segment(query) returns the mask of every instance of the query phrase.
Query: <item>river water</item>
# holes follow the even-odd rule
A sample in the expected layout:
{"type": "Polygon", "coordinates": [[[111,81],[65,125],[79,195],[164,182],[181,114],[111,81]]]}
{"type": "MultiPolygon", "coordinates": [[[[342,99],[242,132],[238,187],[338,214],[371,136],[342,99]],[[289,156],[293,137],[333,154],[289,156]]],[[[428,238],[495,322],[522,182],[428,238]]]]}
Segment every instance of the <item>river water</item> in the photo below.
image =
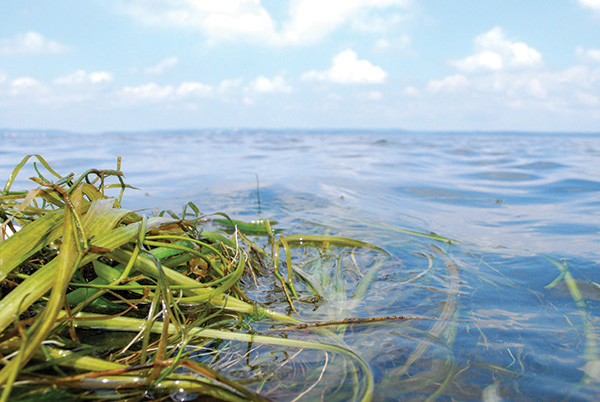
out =
{"type": "MultiPolygon", "coordinates": [[[[290,132],[232,131],[82,134],[0,131],[0,177],[5,178],[26,154],[40,154],[61,174],[115,168],[120,155],[127,183],[139,189],[127,192],[122,206],[131,209],[170,209],[178,213],[185,202],[192,201],[205,213],[224,212],[239,220],[269,218],[278,220],[285,233],[308,233],[346,236],[381,246],[393,256],[378,269],[365,295],[352,303],[334,298],[307,313],[321,320],[376,316],[418,316],[432,319],[386,321],[369,327],[360,325],[345,333],[345,342],[368,361],[376,377],[375,400],[557,400],[596,400],[600,394],[600,351],[597,344],[600,327],[600,135],[512,133],[290,132]],[[452,245],[405,231],[438,235],[455,240],[452,245]]],[[[33,188],[26,178],[34,174],[30,163],[13,185],[13,189],[33,188]]]]}

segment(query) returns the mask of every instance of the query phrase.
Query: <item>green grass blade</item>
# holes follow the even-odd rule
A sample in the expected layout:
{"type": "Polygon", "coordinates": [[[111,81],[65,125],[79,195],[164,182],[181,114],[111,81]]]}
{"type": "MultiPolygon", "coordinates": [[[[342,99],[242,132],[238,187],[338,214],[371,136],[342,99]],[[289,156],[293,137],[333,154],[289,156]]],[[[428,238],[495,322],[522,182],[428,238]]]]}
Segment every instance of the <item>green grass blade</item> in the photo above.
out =
{"type": "Polygon", "coordinates": [[[61,175],[54,171],[46,161],[40,155],[36,154],[31,154],[24,157],[20,163],[14,168],[9,177],[3,191],[3,195],[8,193],[16,177],[22,168],[27,162],[31,157],[37,158],[40,162],[50,173],[59,178],[61,178],[61,175]]]}
{"type": "MultiPolygon", "coordinates": [[[[367,362],[351,350],[337,346],[319,342],[307,341],[269,336],[217,330],[206,328],[189,328],[188,332],[190,336],[194,336],[260,344],[279,345],[294,348],[302,348],[325,351],[341,355],[358,364],[364,376],[364,390],[358,401],[362,402],[371,401],[374,390],[374,379],[372,371],[367,362]]],[[[128,317],[105,317],[83,313],[79,313],[75,318],[75,322],[77,326],[110,330],[125,331],[129,331],[136,332],[145,327],[147,321],[128,317]]],[[[157,333],[162,333],[162,323],[156,323],[152,328],[152,332],[157,333]]],[[[179,330],[175,326],[171,324],[168,329],[170,334],[177,334],[179,330]]]]}
{"type": "Polygon", "coordinates": [[[78,252],[77,241],[75,236],[74,213],[68,205],[65,209],[65,221],[63,228],[62,245],[59,253],[55,279],[52,283],[52,292],[43,312],[28,332],[27,345],[19,359],[12,359],[0,372],[0,384],[4,384],[11,375],[13,370],[18,370],[24,366],[34,354],[50,332],[54,327],[56,318],[57,318],[64,302],[64,296],[73,271],[73,267],[77,267],[80,260],[80,256],[78,252]]]}
{"type": "MultiPolygon", "coordinates": [[[[58,267],[57,260],[54,259],[37,271],[7,295],[0,302],[0,332],[4,331],[8,325],[16,319],[20,313],[24,311],[43,295],[50,290],[56,275],[58,267]]],[[[140,222],[108,230],[104,233],[88,232],[89,235],[95,236],[91,245],[107,249],[113,249],[121,246],[127,243],[134,242],[137,238],[141,224],[140,222]]],[[[158,227],[160,224],[170,221],[163,218],[157,217],[148,219],[148,230],[158,227]]],[[[88,263],[98,258],[98,254],[90,252],[81,261],[80,266],[88,263]]],[[[97,229],[106,228],[105,225],[98,225],[97,229]]]]}
{"type": "Polygon", "coordinates": [[[286,242],[291,246],[295,245],[299,247],[304,246],[318,246],[329,245],[337,247],[345,247],[368,248],[381,252],[389,256],[391,254],[384,249],[378,246],[358,240],[344,237],[324,235],[290,235],[285,237],[286,242]]]}
{"type": "Polygon", "coordinates": [[[17,267],[28,258],[37,252],[51,242],[59,238],[62,233],[62,224],[64,216],[63,210],[59,210],[50,212],[31,223],[22,227],[22,229],[4,241],[0,242],[0,280],[4,279],[8,273],[17,267]]]}

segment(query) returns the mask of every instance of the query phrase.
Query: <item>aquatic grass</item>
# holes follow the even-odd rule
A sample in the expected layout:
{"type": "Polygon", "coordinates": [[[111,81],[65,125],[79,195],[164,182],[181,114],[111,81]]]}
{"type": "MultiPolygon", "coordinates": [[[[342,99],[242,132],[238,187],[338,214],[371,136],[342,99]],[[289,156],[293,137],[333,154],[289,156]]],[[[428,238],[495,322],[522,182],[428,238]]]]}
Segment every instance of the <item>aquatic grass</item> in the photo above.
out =
{"type": "Polygon", "coordinates": [[[264,307],[246,296],[241,282],[253,265],[268,268],[260,258],[272,258],[274,276],[279,270],[278,254],[270,255],[248,237],[263,236],[286,249],[288,277],[282,286],[294,290],[288,298],[298,299],[294,286],[299,268],[293,267],[290,246],[308,241],[310,247],[379,248],[348,238],[276,236],[282,230],[271,228],[277,221],[245,222],[227,219],[212,222],[223,227],[233,236],[227,237],[206,227],[206,218],[193,203],[184,206],[181,217],[169,210],[150,217],[120,208],[122,193],[127,187],[119,170],[89,170],[80,175],[59,175],[39,156],[35,156],[49,174],[43,173],[35,166],[38,176],[31,179],[41,187],[28,191],[11,191],[12,185],[18,173],[32,156],[27,156],[13,171],[0,198],[3,227],[20,227],[0,243],[0,279],[4,295],[0,301],[0,350],[4,356],[0,373],[2,401],[10,399],[11,393],[33,395],[64,386],[86,400],[87,390],[112,389],[115,395],[135,395],[126,389],[137,389],[144,394],[149,388],[158,395],[181,390],[224,400],[264,400],[261,396],[239,383],[186,356],[185,345],[206,344],[206,339],[278,346],[305,354],[311,350],[325,353],[325,365],[312,368],[311,383],[303,387],[301,383],[294,385],[296,401],[320,389],[329,389],[333,400],[369,401],[373,395],[374,379],[369,364],[345,345],[343,339],[325,329],[313,329],[329,341],[303,340],[257,333],[246,323],[303,324],[302,319],[264,307]],[[127,345],[103,358],[97,356],[99,346],[87,342],[88,331],[117,331],[130,339],[127,345]],[[341,376],[333,391],[325,380],[330,372],[341,376]],[[107,197],[105,191],[120,187],[119,199],[107,197]],[[180,374],[179,367],[191,370],[192,374],[180,374]],[[250,246],[249,251],[242,248],[240,239],[250,246]],[[27,391],[34,380],[36,391],[27,391]],[[195,214],[188,221],[188,208],[195,214]],[[46,379],[35,378],[43,371],[46,379]],[[111,177],[117,179],[117,185],[108,181],[111,177]],[[251,254],[258,258],[253,264],[251,254]]]}
{"type": "MultiPolygon", "coordinates": [[[[454,345],[461,321],[472,321],[482,337],[486,336],[473,317],[461,312],[462,270],[470,263],[486,266],[487,262],[462,243],[447,237],[380,224],[360,223],[386,234],[385,247],[349,236],[340,228],[304,222],[307,234],[292,233],[273,220],[261,219],[244,223],[222,212],[203,214],[195,203],[186,203],[179,213],[164,211],[145,214],[120,208],[123,195],[128,188],[119,169],[95,170],[62,176],[36,158],[42,168],[35,167],[34,190],[12,191],[12,185],[25,160],[12,174],[0,198],[2,224],[8,234],[0,243],[0,379],[3,400],[66,390],[78,400],[92,399],[191,398],[196,394],[222,401],[305,400],[360,401],[418,395],[428,401],[449,397],[471,367],[486,367],[487,372],[519,375],[496,362],[464,364],[457,359],[454,345]],[[372,305],[371,298],[380,297],[392,310],[381,311],[381,304],[372,305]],[[386,339],[406,346],[399,350],[387,350],[386,339]],[[377,362],[378,354],[395,361],[392,366],[377,362]],[[362,343],[372,341],[377,345],[367,349],[362,343]],[[406,305],[415,313],[402,311],[406,305]]],[[[586,340],[585,384],[597,379],[597,354],[594,326],[583,323],[586,340]]],[[[583,317],[586,306],[567,266],[559,262],[559,276],[548,287],[565,282],[583,317]]],[[[504,387],[489,381],[483,391],[488,399],[503,392],[504,387]]],[[[524,366],[523,356],[516,354],[519,364],[524,366]]]]}
{"type": "Polygon", "coordinates": [[[546,255],[545,258],[557,268],[560,273],[552,282],[545,286],[546,289],[550,289],[556,286],[559,282],[564,281],[571,297],[580,314],[582,323],[585,340],[584,358],[587,363],[580,369],[584,372],[584,376],[578,385],[577,383],[570,392],[572,394],[579,388],[586,384],[600,381],[600,356],[598,348],[597,333],[588,311],[588,306],[576,282],[571,273],[566,261],[559,261],[546,255]]]}
{"type": "MultiPolygon", "coordinates": [[[[447,251],[432,243],[430,249],[438,259],[442,261],[448,273],[447,295],[441,312],[429,328],[420,335],[424,338],[418,341],[402,364],[390,370],[382,381],[383,389],[393,389],[392,384],[407,386],[401,392],[412,392],[434,386],[434,390],[424,400],[432,401],[439,397],[450,384],[455,376],[457,370],[454,360],[454,354],[452,346],[456,337],[459,313],[458,306],[458,297],[460,289],[459,271],[458,267],[447,251]],[[432,364],[431,370],[409,372],[418,362],[422,361],[426,352],[431,348],[432,344],[439,345],[446,351],[446,356],[441,365],[432,364]]],[[[429,257],[430,264],[434,261],[429,257]]]]}

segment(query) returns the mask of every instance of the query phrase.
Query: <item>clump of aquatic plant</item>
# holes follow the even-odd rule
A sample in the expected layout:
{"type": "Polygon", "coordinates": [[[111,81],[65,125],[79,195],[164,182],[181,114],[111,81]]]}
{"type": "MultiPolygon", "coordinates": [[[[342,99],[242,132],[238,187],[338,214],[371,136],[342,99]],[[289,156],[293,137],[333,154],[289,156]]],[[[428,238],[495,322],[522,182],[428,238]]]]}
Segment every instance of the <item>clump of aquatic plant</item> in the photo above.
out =
{"type": "MultiPolygon", "coordinates": [[[[116,170],[90,170],[78,176],[71,174],[64,176],[52,169],[41,156],[35,155],[35,188],[28,191],[12,191],[15,178],[32,156],[26,157],[13,171],[0,196],[1,231],[0,246],[0,388],[0,402],[11,400],[192,400],[198,396],[224,401],[318,398],[343,401],[368,401],[374,393],[373,373],[366,362],[346,345],[341,337],[326,327],[355,321],[343,316],[332,322],[303,322],[297,311],[332,295],[327,289],[339,289],[334,294],[348,293],[339,275],[325,278],[322,272],[298,269],[291,250],[299,246],[318,254],[331,247],[350,250],[363,249],[373,251],[372,265],[376,267],[380,258],[389,258],[384,249],[360,241],[336,236],[284,235],[274,221],[240,222],[220,213],[205,217],[194,203],[187,203],[179,215],[172,212],[145,214],[120,208],[126,185],[118,162],[116,170]],[[248,295],[258,279],[273,278],[271,299],[279,298],[277,303],[268,303],[248,295]],[[310,328],[321,336],[319,341],[284,336],[285,328],[310,328]]],[[[366,271],[353,286],[353,298],[360,299],[373,275],[366,271]]],[[[317,264],[319,259],[304,255],[304,265],[317,264]]]]}

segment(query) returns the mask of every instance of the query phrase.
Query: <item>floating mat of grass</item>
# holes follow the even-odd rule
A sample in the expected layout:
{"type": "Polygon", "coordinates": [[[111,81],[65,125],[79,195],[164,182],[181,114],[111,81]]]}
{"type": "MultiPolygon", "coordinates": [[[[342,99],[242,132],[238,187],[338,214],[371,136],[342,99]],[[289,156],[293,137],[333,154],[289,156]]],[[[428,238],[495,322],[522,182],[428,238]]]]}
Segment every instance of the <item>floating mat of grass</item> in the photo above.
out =
{"type": "MultiPolygon", "coordinates": [[[[29,155],[15,168],[0,195],[1,230],[0,249],[0,370],[1,402],[12,400],[131,400],[171,398],[185,400],[203,396],[221,401],[266,400],[261,394],[274,372],[266,372],[261,385],[252,388],[217,371],[197,356],[198,349],[216,357],[234,343],[282,348],[289,357],[318,353],[323,363],[309,367],[301,362],[304,382],[288,387],[292,401],[305,397],[319,386],[318,394],[337,400],[369,401],[373,394],[373,375],[367,363],[332,333],[329,342],[317,342],[257,333],[250,324],[263,323],[255,327],[304,324],[300,319],[265,307],[245,294],[243,282],[274,266],[288,300],[290,311],[298,300],[293,284],[295,276],[288,256],[288,278],[284,281],[279,272],[278,252],[281,244],[289,252],[289,247],[303,239],[318,247],[330,244],[337,247],[364,248],[385,252],[369,244],[346,238],[275,236],[280,230],[271,228],[275,221],[248,223],[233,220],[222,213],[215,227],[225,227],[230,234],[224,235],[205,229],[207,220],[192,202],[185,206],[181,217],[171,212],[148,216],[120,208],[126,186],[121,170],[90,170],[79,176],[60,176],[40,155],[29,155]],[[14,191],[10,188],[20,171],[30,158],[35,158],[36,188],[28,191],[14,191]],[[268,236],[275,257],[253,243],[247,236],[268,236]],[[329,370],[337,380],[322,380],[329,370]],[[46,170],[41,173],[38,163],[46,170]]],[[[315,329],[327,338],[327,329],[315,329]]],[[[280,364],[291,367],[290,358],[280,364]]],[[[241,363],[250,357],[241,354],[241,363]]]]}

